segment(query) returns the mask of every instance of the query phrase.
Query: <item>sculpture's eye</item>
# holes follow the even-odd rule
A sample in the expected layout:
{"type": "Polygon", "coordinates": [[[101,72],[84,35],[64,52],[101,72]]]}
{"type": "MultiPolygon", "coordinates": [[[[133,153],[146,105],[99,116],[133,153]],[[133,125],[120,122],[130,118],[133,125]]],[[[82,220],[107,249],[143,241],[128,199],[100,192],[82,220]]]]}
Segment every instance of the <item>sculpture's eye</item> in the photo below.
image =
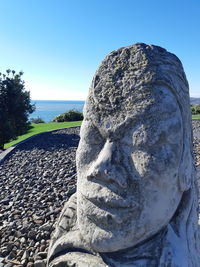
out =
{"type": "Polygon", "coordinates": [[[181,125],[179,121],[173,120],[173,118],[168,118],[167,120],[159,121],[159,123],[156,122],[146,123],[146,125],[141,124],[141,125],[133,130],[132,138],[134,147],[138,147],[142,149],[145,148],[150,147],[161,146],[167,143],[176,144],[178,139],[180,139],[181,133],[180,128],[181,130],[181,125]]]}
{"type": "Polygon", "coordinates": [[[89,145],[102,145],[103,142],[104,144],[104,140],[97,128],[93,125],[89,125],[88,123],[87,127],[81,137],[82,139],[83,137],[83,141],[84,141],[89,145]]]}
{"type": "Polygon", "coordinates": [[[90,164],[91,161],[95,160],[103,147],[105,142],[103,138],[98,130],[94,125],[89,122],[82,122],[84,123],[84,127],[82,127],[81,134],[81,139],[79,145],[78,151],[79,155],[77,162],[77,165],[81,164],[85,165],[90,164]]]}

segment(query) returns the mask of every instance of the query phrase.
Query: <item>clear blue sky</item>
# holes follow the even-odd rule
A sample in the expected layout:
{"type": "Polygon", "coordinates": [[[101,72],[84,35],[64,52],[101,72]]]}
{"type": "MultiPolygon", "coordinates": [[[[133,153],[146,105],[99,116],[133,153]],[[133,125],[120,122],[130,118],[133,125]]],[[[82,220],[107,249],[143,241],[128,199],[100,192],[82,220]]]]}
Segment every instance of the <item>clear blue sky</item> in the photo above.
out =
{"type": "Polygon", "coordinates": [[[9,68],[18,71],[23,70],[27,89],[30,90],[32,99],[81,100],[86,98],[89,86],[96,69],[105,56],[113,50],[138,42],[158,45],[177,55],[182,61],[190,86],[190,96],[200,96],[200,0],[98,0],[0,0],[0,72],[9,68]]]}

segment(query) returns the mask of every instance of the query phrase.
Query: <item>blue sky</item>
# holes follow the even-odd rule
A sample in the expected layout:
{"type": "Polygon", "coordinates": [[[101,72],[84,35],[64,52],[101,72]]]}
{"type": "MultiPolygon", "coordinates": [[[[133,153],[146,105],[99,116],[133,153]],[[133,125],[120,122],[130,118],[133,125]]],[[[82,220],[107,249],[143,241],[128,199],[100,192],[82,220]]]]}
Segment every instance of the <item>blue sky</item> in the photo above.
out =
{"type": "Polygon", "coordinates": [[[0,0],[0,71],[4,72],[8,68],[18,71],[23,70],[26,87],[31,93],[32,99],[79,100],[85,100],[93,76],[100,63],[107,54],[113,50],[138,42],[162,46],[179,57],[183,64],[190,86],[190,96],[200,96],[200,0],[194,0],[105,0],[0,0]]]}

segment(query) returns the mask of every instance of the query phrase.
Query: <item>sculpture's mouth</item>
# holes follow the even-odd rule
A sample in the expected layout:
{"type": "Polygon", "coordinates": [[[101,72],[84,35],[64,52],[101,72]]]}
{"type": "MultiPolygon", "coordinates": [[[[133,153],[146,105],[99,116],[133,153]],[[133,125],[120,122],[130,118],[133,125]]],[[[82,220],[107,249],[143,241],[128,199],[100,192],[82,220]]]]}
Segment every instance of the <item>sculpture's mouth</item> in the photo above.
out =
{"type": "Polygon", "coordinates": [[[116,197],[113,193],[110,197],[110,195],[105,195],[101,196],[97,194],[96,196],[94,193],[92,193],[89,192],[84,194],[81,193],[83,199],[84,199],[94,204],[95,206],[108,208],[119,209],[136,209],[139,205],[137,202],[132,199],[125,199],[116,195],[116,197]]]}
{"type": "Polygon", "coordinates": [[[93,195],[91,198],[90,194],[85,194],[88,196],[86,196],[81,193],[81,195],[82,203],[86,204],[84,208],[85,212],[85,216],[98,227],[108,229],[111,225],[111,229],[115,223],[116,225],[122,224],[127,222],[130,216],[134,215],[132,214],[137,214],[139,205],[135,202],[128,200],[120,198],[115,198],[112,196],[102,197],[93,195]]]}

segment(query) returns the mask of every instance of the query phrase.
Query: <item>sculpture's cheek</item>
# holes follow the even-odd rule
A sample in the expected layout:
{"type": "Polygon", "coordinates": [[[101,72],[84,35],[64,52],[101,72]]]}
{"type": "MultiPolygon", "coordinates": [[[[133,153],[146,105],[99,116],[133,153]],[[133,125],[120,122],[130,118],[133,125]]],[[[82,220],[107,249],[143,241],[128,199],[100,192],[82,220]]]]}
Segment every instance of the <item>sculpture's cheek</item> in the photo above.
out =
{"type": "MultiPolygon", "coordinates": [[[[156,179],[162,179],[163,174],[169,177],[166,179],[170,179],[171,173],[178,171],[179,164],[181,152],[182,152],[182,148],[179,144],[173,145],[175,144],[166,144],[161,146],[155,147],[153,149],[149,149],[149,147],[146,151],[142,150],[137,150],[133,152],[131,156],[132,158],[133,164],[140,177],[148,179],[150,177],[155,177],[153,176],[159,177],[156,179]]],[[[174,180],[172,175],[172,180],[174,180]]]]}

